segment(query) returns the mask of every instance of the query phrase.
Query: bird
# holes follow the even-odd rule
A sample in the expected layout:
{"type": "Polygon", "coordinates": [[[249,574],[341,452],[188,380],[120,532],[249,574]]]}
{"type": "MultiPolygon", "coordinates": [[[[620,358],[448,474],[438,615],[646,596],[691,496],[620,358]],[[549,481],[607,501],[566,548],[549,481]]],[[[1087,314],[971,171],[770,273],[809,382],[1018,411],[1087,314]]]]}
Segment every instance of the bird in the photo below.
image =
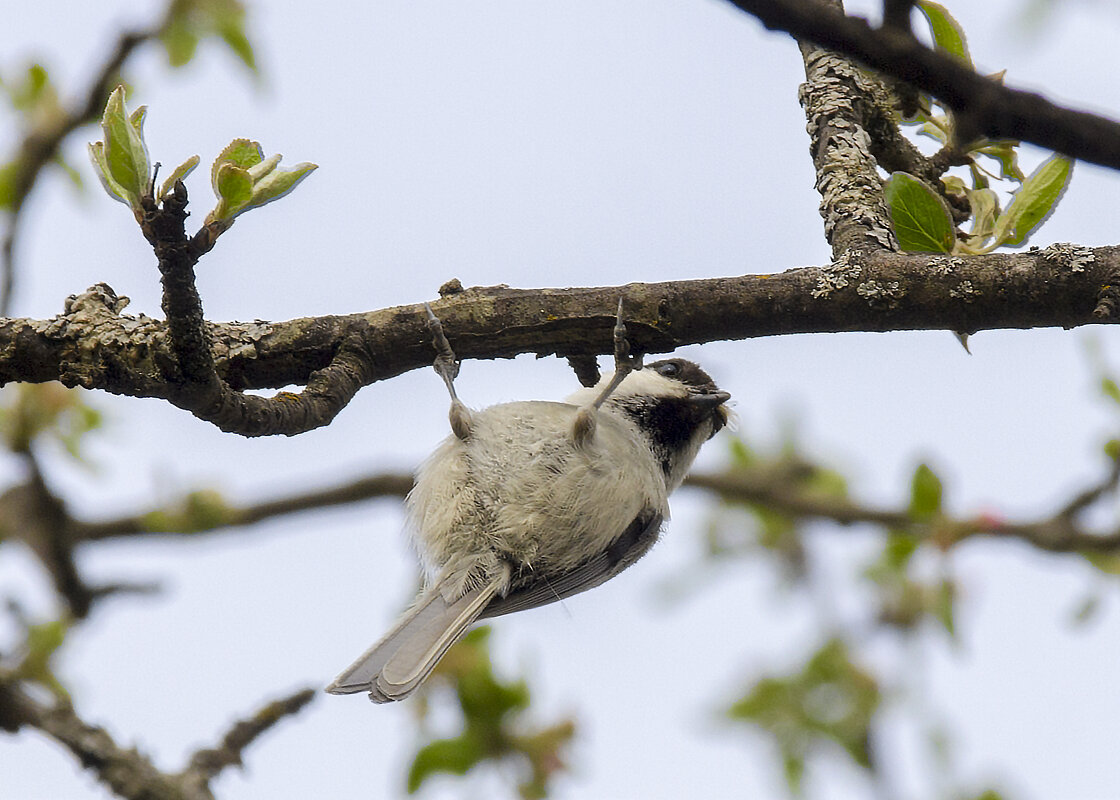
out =
{"type": "Polygon", "coordinates": [[[438,356],[434,365],[451,395],[451,433],[421,466],[406,501],[410,530],[431,581],[388,633],[335,679],[325,690],[336,695],[367,692],[374,703],[403,700],[417,689],[447,651],[477,621],[546,605],[598,586],[633,564],[653,546],[669,513],[668,495],[680,485],[700,448],[729,422],[729,398],[696,363],[676,357],[644,365],[640,356],[631,356],[620,301],[614,330],[615,371],[594,386],[581,388],[562,402],[518,400],[472,411],[459,400],[453,382],[460,368],[438,318],[428,306],[428,324],[438,356]]]}

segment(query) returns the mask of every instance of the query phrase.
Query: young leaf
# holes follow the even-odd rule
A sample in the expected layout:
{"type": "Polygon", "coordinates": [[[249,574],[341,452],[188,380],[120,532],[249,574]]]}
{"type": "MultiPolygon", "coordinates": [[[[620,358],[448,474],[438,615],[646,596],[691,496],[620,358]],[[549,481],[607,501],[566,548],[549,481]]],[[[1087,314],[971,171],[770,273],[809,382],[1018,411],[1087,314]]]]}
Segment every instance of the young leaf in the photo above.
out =
{"type": "Polygon", "coordinates": [[[176,182],[184,179],[197,167],[200,162],[200,156],[194,155],[175,169],[163,183],[158,194],[158,199],[162,201],[173,189],[176,182]]]}
{"type": "Polygon", "coordinates": [[[1016,246],[1022,245],[1028,237],[1053,211],[1068,185],[1072,173],[1073,161],[1065,156],[1054,154],[1029,175],[1016,192],[1011,203],[996,221],[993,233],[995,243],[1016,246]]]}
{"type": "Polygon", "coordinates": [[[968,66],[972,67],[972,61],[970,57],[964,32],[960,25],[943,6],[930,0],[918,0],[916,5],[928,22],[936,48],[963,61],[968,66]]]}
{"type": "Polygon", "coordinates": [[[1024,181],[1024,175],[1018,164],[1018,153],[1017,149],[1019,142],[1011,140],[1001,140],[985,144],[977,148],[976,152],[983,154],[999,162],[1000,166],[1000,179],[1007,180],[1014,180],[1020,182],[1024,181]]]}
{"type": "Polygon", "coordinates": [[[234,217],[249,201],[252,195],[253,183],[248,171],[226,162],[217,172],[216,189],[219,196],[219,207],[223,212],[215,215],[220,218],[234,217]]]}
{"type": "Polygon", "coordinates": [[[272,171],[258,182],[254,187],[251,200],[244,209],[257,208],[287,195],[305,178],[313,171],[317,169],[317,165],[306,162],[302,162],[287,170],[276,169],[272,171]]]}
{"type": "Polygon", "coordinates": [[[212,164],[211,177],[214,190],[216,195],[221,196],[218,187],[218,172],[224,164],[231,164],[246,170],[260,163],[263,159],[263,151],[259,143],[243,138],[234,140],[221,151],[212,164]]]}
{"type": "Polygon", "coordinates": [[[968,244],[971,248],[979,248],[992,236],[996,219],[1000,213],[998,196],[993,190],[986,188],[966,190],[972,213],[972,221],[968,244]]]}
{"type": "Polygon", "coordinates": [[[236,139],[222,151],[212,166],[212,182],[220,202],[207,217],[208,222],[221,219],[232,219],[245,211],[262,206],[289,193],[317,166],[306,162],[298,164],[290,169],[280,169],[279,165],[282,157],[278,154],[265,158],[259,143],[246,139],[236,139]]]}
{"type": "Polygon", "coordinates": [[[919,252],[951,252],[954,244],[954,226],[950,215],[942,200],[921,181],[908,173],[894,172],[886,184],[884,194],[899,245],[904,251],[919,252]]]}
{"type": "Polygon", "coordinates": [[[138,200],[148,189],[151,168],[147,150],[142,134],[142,126],[145,110],[144,106],[139,108],[130,116],[126,114],[124,103],[124,86],[118,86],[110,95],[101,121],[104,137],[104,161],[113,180],[128,193],[131,205],[138,206],[138,200]]]}

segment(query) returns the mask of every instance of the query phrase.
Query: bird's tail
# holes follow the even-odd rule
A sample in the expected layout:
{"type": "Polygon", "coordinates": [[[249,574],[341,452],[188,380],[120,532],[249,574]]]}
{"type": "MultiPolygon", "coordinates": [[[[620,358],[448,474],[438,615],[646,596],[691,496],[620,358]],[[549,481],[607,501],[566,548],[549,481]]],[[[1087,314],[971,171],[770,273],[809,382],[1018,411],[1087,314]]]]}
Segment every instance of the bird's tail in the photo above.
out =
{"type": "Polygon", "coordinates": [[[385,703],[403,699],[411,694],[426,678],[449,648],[460,639],[505,583],[505,576],[499,575],[482,587],[469,591],[453,602],[447,602],[442,593],[442,580],[426,590],[388,633],[333,681],[325,690],[336,695],[369,691],[372,702],[385,703]]]}

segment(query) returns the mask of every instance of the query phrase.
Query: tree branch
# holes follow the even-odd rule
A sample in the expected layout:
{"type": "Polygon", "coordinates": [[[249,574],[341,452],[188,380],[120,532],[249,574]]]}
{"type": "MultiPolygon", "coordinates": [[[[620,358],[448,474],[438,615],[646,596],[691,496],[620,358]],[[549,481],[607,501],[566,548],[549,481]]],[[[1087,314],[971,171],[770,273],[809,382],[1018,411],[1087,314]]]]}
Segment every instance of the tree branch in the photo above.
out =
{"type": "Polygon", "coordinates": [[[1024,140],[1078,159],[1120,170],[1120,123],[1096,115],[1060,107],[1037,94],[1009,88],[992,79],[979,75],[956,59],[930,49],[911,36],[891,28],[874,29],[863,19],[837,13],[815,0],[727,0],[735,6],[759,19],[767,28],[787,32],[798,38],[856,59],[874,70],[905,82],[933,96],[954,111],[962,141],[984,136],[994,139],[1024,140]]]}
{"type": "Polygon", "coordinates": [[[83,721],[68,702],[59,701],[49,705],[35,698],[8,674],[0,673],[0,729],[13,734],[23,727],[35,728],[60,743],[116,795],[127,800],[215,800],[209,784],[225,767],[242,764],[242,752],[263,733],[286,717],[297,713],[316,696],[314,689],[304,689],[290,696],[266,705],[249,719],[236,723],[224,737],[218,748],[199,750],[193,755],[187,768],[180,774],[166,774],[157,769],[148,758],[136,750],[121,748],[105,729],[83,721]]]}
{"type": "MultiPolygon", "coordinates": [[[[1056,245],[1023,253],[957,258],[916,254],[848,252],[830,266],[792,269],[781,274],[578,289],[473,288],[447,296],[434,305],[460,358],[502,358],[524,353],[569,356],[611,352],[613,314],[620,295],[626,298],[628,334],[635,347],[647,353],[666,352],[687,344],[791,333],[938,329],[969,333],[997,328],[1070,327],[1112,320],[1104,300],[1120,270],[1120,248],[1056,245]]],[[[330,412],[342,407],[358,386],[430,365],[433,355],[421,306],[403,306],[347,316],[299,319],[286,322],[208,324],[216,373],[231,391],[307,384],[304,396],[317,393],[330,412]]],[[[0,319],[0,382],[59,380],[65,384],[132,396],[164,398],[191,408],[198,398],[184,397],[165,323],[121,314],[128,301],[101,284],[68,300],[62,315],[49,320],[0,319]]],[[[287,432],[323,417],[310,413],[249,421],[261,432],[287,432]]],[[[226,429],[236,429],[220,404],[201,415],[226,429]]],[[[255,405],[282,416],[285,401],[302,414],[306,406],[285,398],[255,405]]],[[[254,400],[236,409],[252,419],[254,400]]]]}
{"type": "Polygon", "coordinates": [[[1117,470],[1115,465],[1104,483],[1078,495],[1071,503],[1054,515],[1029,522],[1009,522],[990,515],[962,518],[939,515],[929,519],[918,519],[906,508],[883,508],[858,503],[846,497],[807,490],[786,479],[785,475],[768,468],[739,468],[723,473],[695,473],[688,476],[684,485],[712,491],[727,501],[761,505],[770,510],[797,518],[825,519],[843,525],[868,523],[892,530],[903,530],[920,536],[945,549],[963,540],[983,536],[1021,540],[1039,549],[1057,553],[1120,554],[1120,530],[1107,533],[1098,533],[1081,529],[1075,515],[1103,496],[1106,490],[1115,489],[1117,470]]]}

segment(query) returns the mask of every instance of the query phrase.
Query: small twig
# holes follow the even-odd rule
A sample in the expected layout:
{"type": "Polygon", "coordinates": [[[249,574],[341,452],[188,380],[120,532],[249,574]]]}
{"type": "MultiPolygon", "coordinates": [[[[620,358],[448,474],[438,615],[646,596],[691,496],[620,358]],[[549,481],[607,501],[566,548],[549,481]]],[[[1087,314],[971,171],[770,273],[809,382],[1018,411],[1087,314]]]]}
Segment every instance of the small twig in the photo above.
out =
{"type": "Polygon", "coordinates": [[[209,512],[202,521],[192,524],[180,508],[187,503],[172,504],[169,509],[155,509],[140,514],[96,522],[73,521],[72,530],[77,541],[95,541],[130,536],[171,533],[192,535],[205,531],[250,525],[276,517],[383,497],[403,498],[413,486],[412,476],[405,473],[383,473],[365,477],[324,489],[294,494],[288,497],[246,506],[229,506],[221,508],[217,513],[209,512]],[[162,530],[152,525],[159,518],[172,519],[172,530],[162,530]]]}
{"type": "Polygon", "coordinates": [[[268,703],[250,718],[236,722],[225,735],[218,747],[198,750],[191,756],[188,767],[182,774],[182,779],[189,784],[205,788],[223,770],[231,766],[241,766],[243,751],[261,735],[286,717],[296,714],[319,694],[312,688],[306,688],[284,698],[268,703]]]}

